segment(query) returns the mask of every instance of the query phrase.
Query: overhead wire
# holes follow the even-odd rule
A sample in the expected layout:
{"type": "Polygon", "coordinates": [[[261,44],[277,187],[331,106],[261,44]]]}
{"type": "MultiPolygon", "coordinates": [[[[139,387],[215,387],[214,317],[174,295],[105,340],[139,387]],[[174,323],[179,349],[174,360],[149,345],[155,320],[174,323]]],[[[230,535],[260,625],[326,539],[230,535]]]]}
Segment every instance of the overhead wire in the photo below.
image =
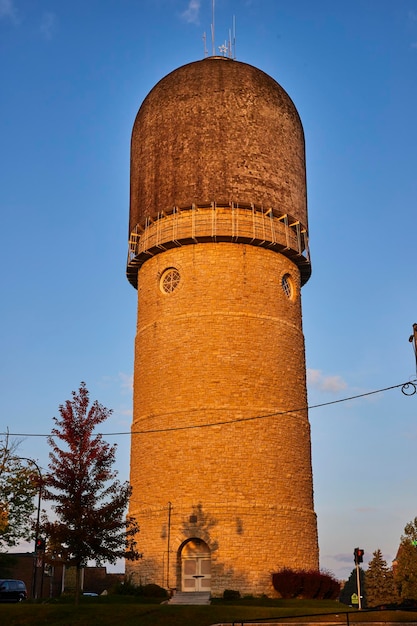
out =
{"type": "MultiPolygon", "coordinates": [[[[104,437],[132,435],[141,435],[194,429],[228,425],[237,423],[253,421],[283,415],[308,411],[319,408],[350,401],[357,399],[366,397],[399,388],[407,388],[411,385],[415,389],[411,393],[405,395],[414,395],[417,391],[417,381],[408,381],[402,383],[340,399],[294,409],[269,413],[247,417],[236,418],[229,420],[225,420],[200,424],[192,424],[180,426],[141,430],[121,431],[118,432],[96,433],[104,437]]],[[[39,433],[21,433],[1,432],[0,437],[5,435],[23,437],[55,437],[51,434],[39,433]]]]}

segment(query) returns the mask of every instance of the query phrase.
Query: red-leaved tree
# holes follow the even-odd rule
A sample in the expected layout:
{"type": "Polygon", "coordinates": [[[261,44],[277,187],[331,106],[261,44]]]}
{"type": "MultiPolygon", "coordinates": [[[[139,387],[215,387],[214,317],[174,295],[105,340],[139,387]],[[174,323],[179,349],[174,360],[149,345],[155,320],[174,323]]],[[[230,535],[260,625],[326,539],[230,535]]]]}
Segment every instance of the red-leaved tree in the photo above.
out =
{"type": "Polygon", "coordinates": [[[45,478],[44,499],[51,501],[56,520],[50,521],[45,517],[42,525],[50,546],[58,547],[65,556],[66,562],[76,567],[76,604],[79,599],[81,584],[81,570],[90,559],[99,564],[106,562],[114,563],[119,557],[134,560],[139,557],[134,537],[139,530],[135,519],[125,515],[131,491],[129,482],[121,483],[116,479],[117,472],[112,469],[116,447],[105,442],[100,434],[94,434],[94,429],[111,415],[112,411],[95,401],[89,407],[89,395],[86,385],[82,382],[78,391],[72,393],[72,398],[59,407],[60,418],[53,417],[55,424],[48,441],[52,449],[50,453],[49,471],[45,478]]]}

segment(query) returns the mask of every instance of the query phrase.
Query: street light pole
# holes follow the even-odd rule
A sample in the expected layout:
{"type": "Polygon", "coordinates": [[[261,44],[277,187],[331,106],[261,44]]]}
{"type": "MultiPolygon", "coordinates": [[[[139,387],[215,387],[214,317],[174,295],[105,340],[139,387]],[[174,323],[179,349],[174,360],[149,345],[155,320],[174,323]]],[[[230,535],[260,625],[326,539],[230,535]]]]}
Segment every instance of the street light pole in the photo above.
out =
{"type": "Polygon", "coordinates": [[[42,494],[43,478],[41,470],[37,462],[30,458],[24,457],[13,457],[17,460],[23,460],[28,462],[32,464],[36,469],[39,475],[38,503],[37,506],[37,515],[35,529],[35,552],[33,564],[32,592],[32,598],[35,599],[37,598],[37,591],[36,587],[37,583],[37,555],[36,551],[37,547],[37,541],[39,537],[40,519],[41,504],[42,494]]]}

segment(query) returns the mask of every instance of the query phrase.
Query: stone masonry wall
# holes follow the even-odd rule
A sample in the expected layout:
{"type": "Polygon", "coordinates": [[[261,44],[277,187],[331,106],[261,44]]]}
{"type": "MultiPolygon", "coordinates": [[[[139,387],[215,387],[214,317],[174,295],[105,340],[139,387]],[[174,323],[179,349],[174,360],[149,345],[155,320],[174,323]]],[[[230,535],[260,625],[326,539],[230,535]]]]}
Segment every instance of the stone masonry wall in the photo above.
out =
{"type": "Polygon", "coordinates": [[[187,540],[196,537],[208,545],[211,557],[211,592],[219,596],[225,588],[239,589],[241,593],[272,594],[271,573],[283,567],[318,569],[317,525],[314,510],[305,375],[304,341],[302,331],[299,269],[290,259],[270,250],[237,243],[201,243],[168,250],[146,261],[139,271],[137,334],[136,338],[131,465],[132,498],[129,512],[137,517],[141,528],[137,541],[144,558],[126,567],[137,582],[150,582],[181,589],[181,550],[187,540]],[[171,267],[179,272],[179,281],[171,293],[163,293],[160,280],[171,267]],[[291,287],[290,298],[282,288],[283,276],[291,287]]]}

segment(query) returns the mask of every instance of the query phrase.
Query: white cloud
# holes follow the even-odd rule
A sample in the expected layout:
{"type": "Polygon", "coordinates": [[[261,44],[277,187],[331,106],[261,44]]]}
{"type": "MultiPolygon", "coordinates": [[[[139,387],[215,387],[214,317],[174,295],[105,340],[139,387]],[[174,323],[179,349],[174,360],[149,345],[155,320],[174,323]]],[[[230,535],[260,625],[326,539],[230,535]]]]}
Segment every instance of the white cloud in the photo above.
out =
{"type": "Polygon", "coordinates": [[[9,19],[16,24],[18,20],[17,15],[17,10],[14,4],[14,0],[0,0],[0,19],[9,19]]]}
{"type": "Polygon", "coordinates": [[[347,384],[340,376],[336,375],[333,376],[325,375],[320,370],[308,369],[307,372],[307,379],[308,385],[317,389],[325,392],[336,393],[342,390],[347,388],[347,384]]]}
{"type": "Polygon", "coordinates": [[[114,391],[116,388],[117,393],[121,393],[123,395],[132,395],[133,387],[133,374],[129,374],[125,372],[118,372],[118,374],[114,375],[103,376],[99,382],[100,386],[107,391],[110,389],[114,391]]]}
{"type": "Polygon", "coordinates": [[[352,560],[352,553],[338,553],[340,554],[330,555],[326,555],[329,559],[329,557],[334,559],[335,561],[343,563],[345,562],[350,563],[352,560]]]}
{"type": "Polygon", "coordinates": [[[201,4],[201,0],[190,0],[187,9],[180,15],[186,22],[195,24],[199,25],[199,13],[201,4]]]}
{"type": "Polygon", "coordinates": [[[55,14],[51,12],[45,12],[42,16],[41,20],[40,29],[41,34],[47,39],[50,40],[55,33],[57,26],[57,19],[55,14]]]}
{"type": "Polygon", "coordinates": [[[127,374],[123,372],[119,372],[118,376],[121,386],[122,391],[126,391],[132,392],[133,388],[133,374],[127,374]]]}

